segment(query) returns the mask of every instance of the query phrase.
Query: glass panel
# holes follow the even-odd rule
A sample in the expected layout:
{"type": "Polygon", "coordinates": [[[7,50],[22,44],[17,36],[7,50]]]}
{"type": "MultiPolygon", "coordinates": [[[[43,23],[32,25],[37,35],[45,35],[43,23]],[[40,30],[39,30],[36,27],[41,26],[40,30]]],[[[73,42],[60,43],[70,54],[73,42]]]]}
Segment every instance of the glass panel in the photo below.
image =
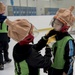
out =
{"type": "MultiPolygon", "coordinates": [[[[8,2],[8,7],[9,5],[12,6],[14,8],[14,6],[17,7],[17,5],[20,9],[21,7],[22,12],[19,11],[21,10],[17,10],[21,13],[18,14],[18,16],[29,16],[42,15],[55,15],[58,9],[59,11],[59,8],[67,8],[73,5],[75,6],[75,0],[13,0],[13,6],[10,1],[10,3],[9,4],[9,0],[7,0],[8,2]]],[[[75,13],[75,10],[74,11],[75,13]]],[[[14,12],[14,11],[13,10],[13,12],[14,12]]]]}

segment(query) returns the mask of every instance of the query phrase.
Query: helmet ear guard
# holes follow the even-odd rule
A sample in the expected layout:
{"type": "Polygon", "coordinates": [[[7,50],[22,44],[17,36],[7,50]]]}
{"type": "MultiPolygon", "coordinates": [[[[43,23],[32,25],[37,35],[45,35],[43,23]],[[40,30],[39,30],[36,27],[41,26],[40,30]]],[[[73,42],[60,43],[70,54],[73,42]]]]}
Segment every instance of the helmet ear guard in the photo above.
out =
{"type": "Polygon", "coordinates": [[[67,32],[70,27],[70,26],[65,25],[61,28],[61,32],[67,32]]]}

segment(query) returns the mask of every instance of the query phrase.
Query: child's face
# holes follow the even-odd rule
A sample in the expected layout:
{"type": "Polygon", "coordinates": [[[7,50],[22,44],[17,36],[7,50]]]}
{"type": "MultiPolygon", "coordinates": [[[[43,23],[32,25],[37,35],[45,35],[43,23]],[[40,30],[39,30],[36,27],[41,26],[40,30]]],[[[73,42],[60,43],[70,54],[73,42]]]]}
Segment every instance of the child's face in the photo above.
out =
{"type": "Polygon", "coordinates": [[[60,21],[56,19],[53,23],[53,27],[56,31],[60,31],[63,25],[64,24],[60,22],[60,21]]]}

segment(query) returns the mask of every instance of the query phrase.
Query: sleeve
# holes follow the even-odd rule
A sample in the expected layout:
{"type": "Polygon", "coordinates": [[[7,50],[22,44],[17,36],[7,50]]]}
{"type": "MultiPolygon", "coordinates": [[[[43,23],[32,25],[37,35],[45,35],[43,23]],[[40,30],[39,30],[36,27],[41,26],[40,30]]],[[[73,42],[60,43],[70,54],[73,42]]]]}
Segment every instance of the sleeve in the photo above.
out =
{"type": "MultiPolygon", "coordinates": [[[[47,56],[52,57],[51,50],[49,46],[47,45],[46,44],[45,52],[45,56],[47,56]]],[[[47,72],[50,66],[48,67],[46,67],[43,69],[44,73],[48,73],[47,72]]],[[[51,59],[51,61],[52,61],[52,60],[51,59]]]]}
{"type": "Polygon", "coordinates": [[[34,49],[32,49],[32,51],[30,55],[26,60],[27,63],[31,66],[37,68],[43,68],[50,67],[52,63],[51,61],[51,57],[46,55],[47,56],[43,56],[38,52],[34,49]]]}
{"type": "Polygon", "coordinates": [[[49,31],[49,33],[41,38],[38,42],[39,43],[37,43],[33,46],[35,50],[39,51],[46,46],[49,36],[50,37],[58,33],[58,32],[54,30],[50,30],[52,31],[49,31]]]}
{"type": "Polygon", "coordinates": [[[65,53],[64,56],[65,62],[64,69],[63,69],[66,74],[68,74],[72,73],[73,69],[72,63],[73,61],[73,59],[72,59],[74,55],[74,44],[73,40],[69,40],[66,45],[65,49],[65,53]]]}
{"type": "Polygon", "coordinates": [[[40,51],[41,49],[45,47],[48,40],[46,39],[44,38],[46,37],[42,37],[38,42],[38,43],[33,45],[33,47],[36,51],[40,51]]]}

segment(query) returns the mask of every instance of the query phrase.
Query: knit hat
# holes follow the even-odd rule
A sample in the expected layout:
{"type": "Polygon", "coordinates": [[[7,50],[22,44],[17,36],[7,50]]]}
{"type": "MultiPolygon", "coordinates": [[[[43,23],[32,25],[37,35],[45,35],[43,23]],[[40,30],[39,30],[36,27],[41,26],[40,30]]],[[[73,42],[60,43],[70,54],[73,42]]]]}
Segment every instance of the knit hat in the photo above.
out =
{"type": "Polygon", "coordinates": [[[74,6],[71,6],[71,7],[67,9],[65,8],[61,8],[59,9],[54,17],[55,18],[59,20],[63,23],[64,23],[64,25],[70,26],[74,25],[75,19],[75,17],[72,12],[74,10],[74,6]]]}
{"type": "Polygon", "coordinates": [[[27,36],[28,36],[29,32],[31,34],[33,34],[33,25],[31,25],[31,24],[28,20],[24,19],[18,19],[14,21],[11,21],[7,19],[6,18],[5,22],[8,26],[8,36],[12,38],[13,39],[18,42],[22,40],[27,36]]]}

